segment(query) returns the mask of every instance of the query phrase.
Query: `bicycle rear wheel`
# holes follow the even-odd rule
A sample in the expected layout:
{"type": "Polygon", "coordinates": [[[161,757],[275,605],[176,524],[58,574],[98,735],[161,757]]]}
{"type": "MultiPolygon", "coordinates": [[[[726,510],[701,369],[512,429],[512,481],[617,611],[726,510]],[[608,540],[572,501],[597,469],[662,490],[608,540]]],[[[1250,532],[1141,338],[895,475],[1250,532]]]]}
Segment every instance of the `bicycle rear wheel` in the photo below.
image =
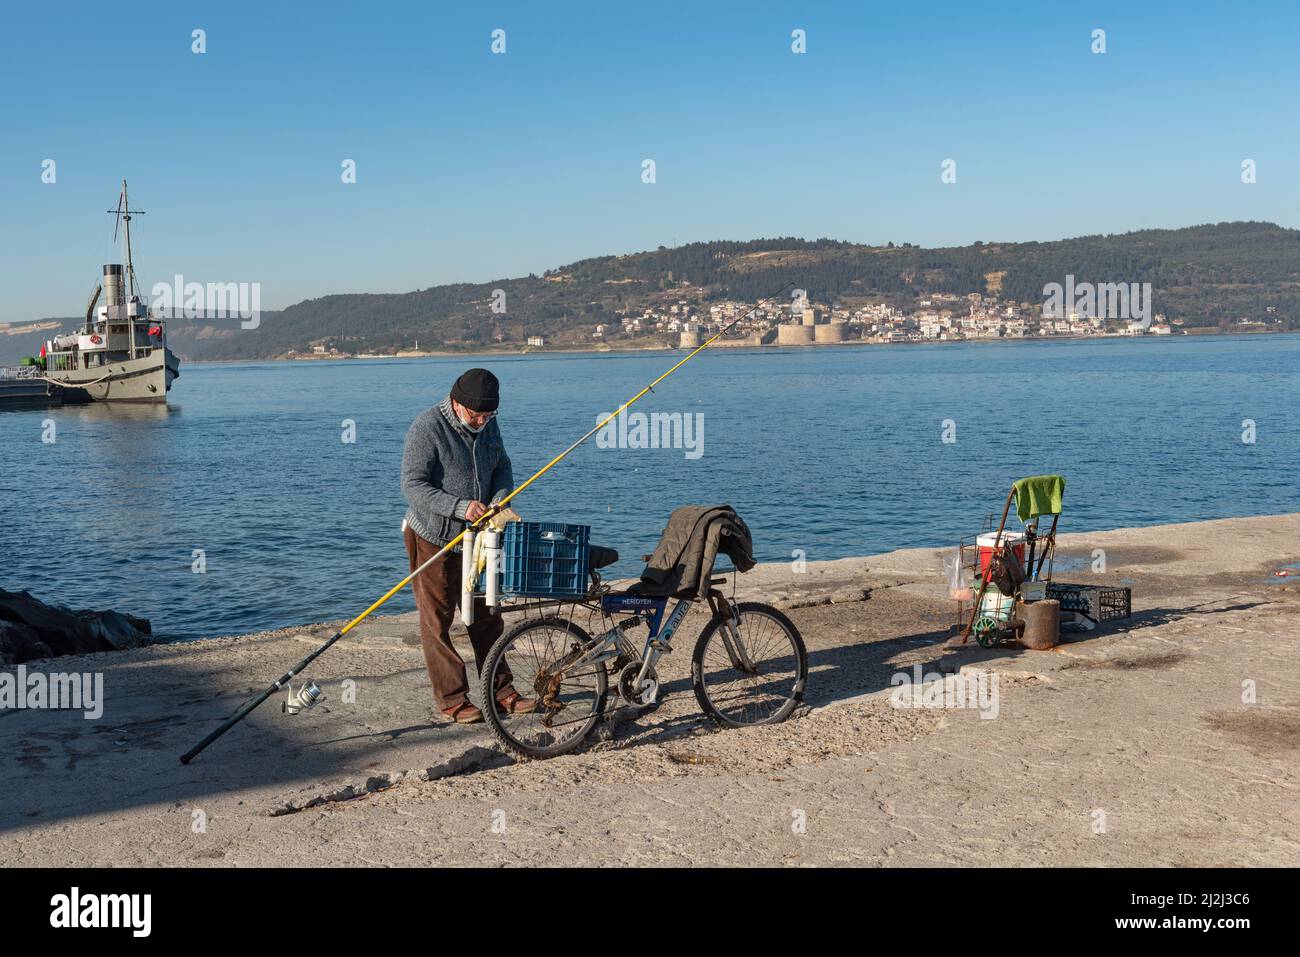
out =
{"type": "Polygon", "coordinates": [[[565,618],[549,616],[520,623],[495,642],[482,666],[483,689],[495,689],[510,684],[524,697],[537,702],[532,712],[507,714],[485,690],[485,720],[497,741],[508,751],[526,758],[549,758],[571,751],[580,746],[604,712],[607,693],[607,676],[604,663],[576,665],[576,660],[591,641],[589,634],[565,618]]]}
{"type": "Polygon", "coordinates": [[[807,676],[807,655],[802,636],[790,620],[776,608],[755,601],[735,604],[740,620],[736,627],[744,655],[730,645],[726,619],[716,614],[699,636],[692,659],[692,682],[698,702],[707,716],[722,727],[738,727],[775,723],[783,720],[802,702],[807,676]]]}

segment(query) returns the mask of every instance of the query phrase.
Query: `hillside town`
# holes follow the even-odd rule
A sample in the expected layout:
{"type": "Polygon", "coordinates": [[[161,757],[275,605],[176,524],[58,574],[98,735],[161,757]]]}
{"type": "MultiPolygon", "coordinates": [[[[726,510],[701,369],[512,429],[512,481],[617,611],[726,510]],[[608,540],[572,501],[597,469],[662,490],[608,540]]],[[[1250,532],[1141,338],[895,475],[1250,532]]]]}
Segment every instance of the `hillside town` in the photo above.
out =
{"type": "MultiPolygon", "coordinates": [[[[496,324],[491,343],[497,348],[552,349],[693,348],[735,321],[716,346],[875,344],[1062,338],[1166,336],[1189,334],[1183,319],[1156,313],[1147,319],[1108,319],[1075,309],[1063,309],[1058,317],[1048,306],[976,294],[933,293],[919,299],[911,311],[882,301],[851,305],[823,302],[798,294],[788,302],[756,304],[733,300],[711,302],[686,298],[624,308],[584,331],[579,325],[558,336],[537,333],[512,335],[506,324],[496,324]]],[[[423,351],[419,343],[387,353],[356,352],[349,348],[350,335],[312,340],[307,351],[290,350],[283,358],[312,359],[413,357],[443,354],[439,346],[423,351]]],[[[1267,320],[1236,319],[1216,331],[1247,332],[1283,331],[1271,308],[1267,320]]]]}
{"type": "Polygon", "coordinates": [[[850,342],[893,343],[1055,337],[1170,335],[1182,333],[1183,320],[1156,314],[1151,321],[1106,319],[1068,310],[1058,319],[1041,305],[1007,300],[974,293],[963,295],[936,293],[919,300],[912,312],[884,303],[871,303],[850,307],[820,302],[799,295],[787,304],[759,305],[733,301],[699,304],[684,298],[670,305],[628,310],[619,316],[620,324],[596,324],[590,334],[595,341],[656,335],[676,337],[682,347],[694,346],[741,315],[732,333],[745,344],[811,345],[850,342]]]}

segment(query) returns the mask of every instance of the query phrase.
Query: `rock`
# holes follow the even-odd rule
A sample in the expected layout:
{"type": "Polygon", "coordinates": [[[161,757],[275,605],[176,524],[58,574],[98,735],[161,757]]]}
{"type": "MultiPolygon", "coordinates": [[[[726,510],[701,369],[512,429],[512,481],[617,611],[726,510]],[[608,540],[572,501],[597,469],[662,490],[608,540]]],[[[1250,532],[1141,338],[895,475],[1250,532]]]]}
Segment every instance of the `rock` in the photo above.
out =
{"type": "Polygon", "coordinates": [[[87,623],[88,631],[116,650],[139,647],[152,641],[151,627],[148,621],[109,610],[95,613],[76,613],[87,623]]]}
{"type": "Polygon", "coordinates": [[[21,623],[0,619],[0,654],[11,657],[16,662],[26,661],[30,656],[30,648],[39,642],[40,638],[37,632],[29,626],[21,623]]]}
{"type": "Polygon", "coordinates": [[[9,656],[17,663],[46,657],[93,653],[138,647],[155,642],[147,620],[113,611],[74,611],[39,601],[26,592],[10,592],[0,588],[0,655],[9,656]]]}

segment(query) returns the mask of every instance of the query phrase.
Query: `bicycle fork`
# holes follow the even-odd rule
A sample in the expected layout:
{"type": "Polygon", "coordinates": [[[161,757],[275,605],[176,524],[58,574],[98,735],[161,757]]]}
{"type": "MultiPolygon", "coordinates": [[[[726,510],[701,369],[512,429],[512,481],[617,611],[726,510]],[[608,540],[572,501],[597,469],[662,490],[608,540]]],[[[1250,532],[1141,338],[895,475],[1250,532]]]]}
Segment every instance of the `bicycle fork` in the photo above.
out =
{"type": "Polygon", "coordinates": [[[755,674],[757,670],[741,636],[739,628],[740,617],[738,607],[730,602],[719,591],[711,590],[709,594],[710,605],[723,621],[720,630],[722,642],[731,661],[732,667],[746,674],[755,674]]]}

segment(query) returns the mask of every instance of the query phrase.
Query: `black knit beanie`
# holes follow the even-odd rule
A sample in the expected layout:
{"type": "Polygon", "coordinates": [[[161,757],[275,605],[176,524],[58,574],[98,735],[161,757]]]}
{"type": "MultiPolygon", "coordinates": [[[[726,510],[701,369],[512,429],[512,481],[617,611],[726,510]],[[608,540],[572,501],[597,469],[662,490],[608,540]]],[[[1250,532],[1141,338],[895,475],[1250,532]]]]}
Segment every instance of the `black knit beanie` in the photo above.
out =
{"type": "Polygon", "coordinates": [[[450,395],[453,400],[475,412],[482,413],[497,411],[499,403],[499,382],[496,376],[486,369],[476,368],[467,371],[460,376],[453,385],[450,395]]]}

